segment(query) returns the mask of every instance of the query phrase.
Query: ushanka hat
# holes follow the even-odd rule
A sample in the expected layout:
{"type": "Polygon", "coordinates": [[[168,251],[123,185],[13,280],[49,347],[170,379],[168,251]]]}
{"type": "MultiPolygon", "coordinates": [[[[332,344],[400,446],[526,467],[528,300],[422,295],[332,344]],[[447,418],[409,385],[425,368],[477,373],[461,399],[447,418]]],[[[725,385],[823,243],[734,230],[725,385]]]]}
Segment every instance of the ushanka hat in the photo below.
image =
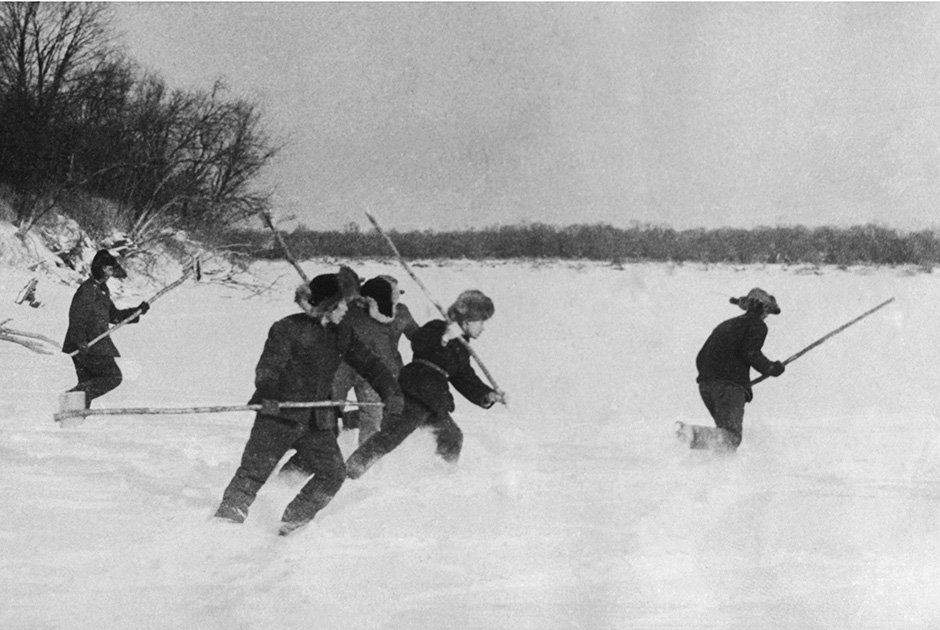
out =
{"type": "Polygon", "coordinates": [[[345,298],[339,281],[338,274],[322,274],[315,277],[307,284],[300,285],[295,292],[295,301],[306,311],[310,312],[310,308],[314,314],[324,314],[332,310],[345,298]]]}
{"type": "Polygon", "coordinates": [[[360,292],[362,296],[372,298],[375,302],[380,313],[387,317],[393,317],[392,290],[392,285],[382,277],[378,276],[369,280],[362,285],[360,292]]]}
{"type": "Polygon", "coordinates": [[[759,288],[753,288],[745,297],[735,298],[731,298],[730,302],[737,305],[744,310],[749,311],[761,310],[770,314],[780,314],[781,311],[774,296],[759,288]]]}
{"type": "Polygon", "coordinates": [[[475,289],[470,289],[461,293],[453,304],[449,307],[447,312],[448,318],[455,322],[470,321],[485,321],[492,317],[495,311],[494,305],[491,299],[480,291],[475,289]]]}
{"type": "MultiPolygon", "coordinates": [[[[386,280],[393,288],[398,287],[398,279],[390,275],[383,274],[376,277],[386,280]]],[[[398,291],[400,295],[405,293],[404,289],[399,288],[398,291]]]]}
{"type": "Polygon", "coordinates": [[[107,266],[111,266],[113,270],[113,276],[117,278],[127,278],[126,270],[121,266],[113,255],[106,249],[102,249],[96,253],[91,264],[91,273],[94,278],[100,280],[103,276],[103,269],[107,266]]]}
{"type": "Polygon", "coordinates": [[[336,275],[343,297],[350,300],[359,295],[362,281],[358,274],[348,266],[342,265],[336,275]]]}

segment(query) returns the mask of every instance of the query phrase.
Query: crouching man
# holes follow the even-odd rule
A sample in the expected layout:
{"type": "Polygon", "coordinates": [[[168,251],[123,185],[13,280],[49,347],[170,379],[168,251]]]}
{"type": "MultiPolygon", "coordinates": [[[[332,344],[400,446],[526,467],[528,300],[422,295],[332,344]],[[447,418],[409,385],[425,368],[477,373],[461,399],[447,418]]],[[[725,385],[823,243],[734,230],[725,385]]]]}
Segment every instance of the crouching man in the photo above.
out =
{"type": "Polygon", "coordinates": [[[336,439],[337,425],[335,408],[281,409],[278,402],[305,402],[329,400],[336,371],[343,360],[352,367],[381,395],[386,416],[400,414],[404,401],[396,380],[378,357],[366,348],[343,319],[348,309],[338,274],[322,274],[297,290],[296,300],[304,312],[285,317],[272,325],[256,370],[255,393],[248,404],[261,404],[237,471],[225,491],[215,517],[235,523],[243,523],[256,496],[288,449],[295,448],[306,457],[302,467],[313,475],[285,509],[279,534],[286,535],[310,522],[321,509],[327,505],[343,484],[346,474],[343,456],[336,439]]]}
{"type": "Polygon", "coordinates": [[[675,430],[680,440],[689,444],[690,448],[730,452],[735,451],[742,442],[745,404],[752,400],[753,394],[750,382],[750,369],[754,369],[764,376],[779,377],[786,370],[782,362],[769,360],[761,351],[769,329],[764,320],[771,314],[776,315],[781,312],[774,296],[759,288],[753,288],[746,297],[730,299],[746,312],[740,316],[724,321],[713,330],[696,357],[698,373],[697,381],[701,398],[717,426],[709,427],[676,423],[675,430]]]}
{"type": "Polygon", "coordinates": [[[450,324],[443,320],[431,320],[414,333],[412,339],[413,361],[402,369],[399,378],[405,397],[404,411],[398,415],[386,414],[380,431],[374,434],[355,451],[346,462],[348,477],[358,479],[377,461],[396,448],[419,427],[429,427],[435,432],[438,453],[446,462],[456,463],[462,450],[463,433],[450,414],[455,410],[455,400],[449,389],[450,384],[469,401],[487,410],[498,402],[505,402],[505,394],[492,389],[480,380],[470,363],[470,352],[466,344],[482,335],[487,320],[494,315],[494,305],[491,299],[478,290],[471,289],[461,293],[447,313],[450,324]]]}

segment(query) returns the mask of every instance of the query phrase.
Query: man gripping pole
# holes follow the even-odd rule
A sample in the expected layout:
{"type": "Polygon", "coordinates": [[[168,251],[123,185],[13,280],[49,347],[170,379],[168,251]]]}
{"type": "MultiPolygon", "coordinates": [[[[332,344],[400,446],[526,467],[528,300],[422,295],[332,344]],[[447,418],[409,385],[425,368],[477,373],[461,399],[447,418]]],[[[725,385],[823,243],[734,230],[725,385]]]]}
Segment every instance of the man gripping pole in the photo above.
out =
{"type": "Polygon", "coordinates": [[[169,290],[180,284],[198,268],[198,261],[179,279],[159,292],[148,301],[144,301],[135,307],[119,309],[112,302],[107,282],[111,277],[124,278],[128,275],[116,258],[105,248],[96,253],[91,265],[91,276],[79,286],[71,302],[69,312],[69,326],[61,349],[73,360],[78,382],[75,387],[62,395],[69,399],[68,406],[90,407],[91,401],[115,389],[124,380],[115,358],[121,355],[110,337],[114,331],[127,324],[138,322],[140,317],[148,312],[150,305],[169,290]]]}
{"type": "MultiPolygon", "coordinates": [[[[365,212],[367,217],[378,232],[387,242],[401,265],[435,307],[448,324],[453,323],[446,310],[433,297],[428,289],[412,270],[390,237],[386,234],[371,213],[365,212]]],[[[497,384],[495,380],[478,355],[463,336],[456,337],[464,345],[481,369],[493,388],[501,397],[500,401],[505,405],[505,393],[497,384]]]]}
{"type": "MultiPolygon", "coordinates": [[[[894,301],[895,298],[892,297],[841,326],[832,331],[783,361],[783,365],[787,365],[801,356],[820,345],[832,337],[839,333],[894,301]]],[[[753,380],[749,383],[753,385],[763,381],[769,376],[763,375],[753,380]]]]}

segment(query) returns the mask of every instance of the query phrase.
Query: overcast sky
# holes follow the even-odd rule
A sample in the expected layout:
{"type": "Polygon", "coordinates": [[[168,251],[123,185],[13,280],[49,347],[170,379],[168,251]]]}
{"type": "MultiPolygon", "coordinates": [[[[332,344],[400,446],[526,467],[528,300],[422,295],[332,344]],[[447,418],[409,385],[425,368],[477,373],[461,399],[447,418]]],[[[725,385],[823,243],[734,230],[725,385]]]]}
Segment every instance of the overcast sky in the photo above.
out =
{"type": "Polygon", "coordinates": [[[205,86],[222,77],[236,94],[259,101],[269,132],[289,143],[266,177],[276,191],[276,215],[293,216],[313,229],[334,229],[353,221],[366,228],[365,208],[393,229],[446,229],[523,223],[655,223],[677,228],[774,225],[842,225],[874,222],[906,230],[940,226],[936,210],[940,183],[940,3],[486,3],[173,3],[115,3],[116,28],[131,57],[179,87],[205,86]]]}

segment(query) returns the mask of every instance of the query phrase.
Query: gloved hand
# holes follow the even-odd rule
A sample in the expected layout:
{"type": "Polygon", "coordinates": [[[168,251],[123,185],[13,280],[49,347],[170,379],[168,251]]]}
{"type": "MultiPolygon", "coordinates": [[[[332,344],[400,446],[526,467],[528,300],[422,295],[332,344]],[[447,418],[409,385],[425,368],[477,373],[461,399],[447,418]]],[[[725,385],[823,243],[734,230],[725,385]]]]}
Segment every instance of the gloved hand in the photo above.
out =
{"type": "Polygon", "coordinates": [[[262,399],[261,404],[261,410],[260,410],[263,415],[275,416],[279,416],[280,409],[278,401],[270,399],[262,399]]]}
{"type": "Polygon", "coordinates": [[[149,311],[150,307],[149,303],[146,301],[142,301],[138,306],[136,310],[140,310],[141,314],[145,314],[149,311]]]}
{"type": "Polygon", "coordinates": [[[771,363],[771,368],[769,372],[769,376],[777,377],[781,375],[785,372],[785,366],[781,361],[775,361],[771,363]]]}
{"type": "Polygon", "coordinates": [[[497,403],[508,404],[508,399],[506,393],[497,391],[492,391],[487,394],[488,403],[487,407],[490,407],[497,403]]]}
{"type": "Polygon", "coordinates": [[[404,406],[404,398],[400,395],[391,395],[384,401],[385,409],[384,413],[387,414],[399,415],[402,413],[404,406]]]}

